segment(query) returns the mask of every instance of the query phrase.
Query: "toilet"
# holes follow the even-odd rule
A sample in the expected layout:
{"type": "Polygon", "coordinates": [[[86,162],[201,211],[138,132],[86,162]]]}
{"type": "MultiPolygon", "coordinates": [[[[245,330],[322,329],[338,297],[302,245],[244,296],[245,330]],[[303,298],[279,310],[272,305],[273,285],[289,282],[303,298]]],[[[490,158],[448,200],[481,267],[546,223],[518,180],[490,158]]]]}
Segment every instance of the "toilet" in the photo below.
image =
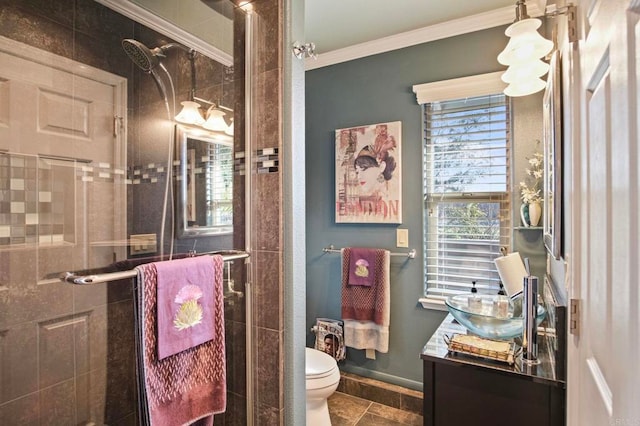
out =
{"type": "Polygon", "coordinates": [[[324,426],[331,425],[327,402],[328,397],[337,389],[340,378],[340,372],[335,359],[329,355],[316,349],[306,348],[305,359],[306,389],[306,426],[324,426]]]}

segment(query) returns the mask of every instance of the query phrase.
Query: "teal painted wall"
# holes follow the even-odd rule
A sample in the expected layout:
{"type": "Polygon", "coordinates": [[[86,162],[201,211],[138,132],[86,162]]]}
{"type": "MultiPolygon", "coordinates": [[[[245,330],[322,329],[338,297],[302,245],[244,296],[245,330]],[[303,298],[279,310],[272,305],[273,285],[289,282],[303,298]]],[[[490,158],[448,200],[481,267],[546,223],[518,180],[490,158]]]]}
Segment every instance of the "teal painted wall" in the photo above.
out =
{"type": "MultiPolygon", "coordinates": [[[[340,254],[323,254],[322,248],[332,244],[338,248],[348,246],[381,247],[395,252],[408,250],[396,248],[396,227],[409,229],[409,247],[418,250],[414,261],[392,256],[391,267],[391,315],[389,353],[378,354],[375,360],[366,359],[363,351],[348,349],[348,358],[340,367],[346,371],[422,390],[422,364],[418,356],[422,348],[444,317],[446,312],[425,310],[417,301],[423,292],[422,234],[421,133],[422,114],[412,89],[412,85],[497,71],[502,68],[495,59],[508,40],[503,34],[504,28],[497,28],[427,43],[306,72],[306,176],[307,330],[313,326],[317,317],[340,318],[340,254]],[[402,121],[403,224],[399,225],[336,224],[334,211],[335,195],[334,129],[392,121],[402,121]]],[[[314,335],[308,331],[307,346],[313,346],[314,335]]]]}

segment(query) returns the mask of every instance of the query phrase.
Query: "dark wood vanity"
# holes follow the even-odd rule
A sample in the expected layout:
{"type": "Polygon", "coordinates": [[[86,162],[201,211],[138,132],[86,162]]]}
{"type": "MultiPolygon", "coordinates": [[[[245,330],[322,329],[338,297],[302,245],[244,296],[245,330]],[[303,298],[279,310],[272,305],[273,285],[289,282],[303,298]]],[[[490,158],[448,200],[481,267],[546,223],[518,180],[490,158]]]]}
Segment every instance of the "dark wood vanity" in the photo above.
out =
{"type": "Polygon", "coordinates": [[[562,378],[565,369],[556,363],[557,346],[550,338],[539,336],[539,364],[532,366],[523,365],[519,356],[513,365],[466,355],[449,353],[444,337],[459,333],[467,334],[467,330],[448,315],[422,350],[424,390],[424,425],[435,426],[483,425],[500,426],[524,426],[565,425],[566,385],[562,378]]]}

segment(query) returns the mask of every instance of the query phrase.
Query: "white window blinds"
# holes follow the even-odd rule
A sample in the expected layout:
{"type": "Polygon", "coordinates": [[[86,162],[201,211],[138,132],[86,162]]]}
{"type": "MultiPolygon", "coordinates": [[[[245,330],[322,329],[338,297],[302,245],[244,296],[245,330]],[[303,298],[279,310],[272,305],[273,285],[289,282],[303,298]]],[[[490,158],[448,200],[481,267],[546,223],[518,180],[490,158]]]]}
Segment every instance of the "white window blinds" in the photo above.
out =
{"type": "Polygon", "coordinates": [[[232,189],[233,179],[233,151],[232,146],[224,145],[220,143],[208,143],[207,154],[202,160],[205,165],[206,179],[207,226],[227,226],[232,225],[233,221],[232,189]]]}
{"type": "Polygon", "coordinates": [[[479,291],[493,292],[497,291],[499,279],[493,260],[500,255],[500,246],[509,247],[510,225],[509,193],[510,171],[510,136],[509,103],[503,94],[469,98],[424,104],[425,121],[424,172],[425,213],[424,218],[425,292],[428,297],[442,298],[450,295],[468,292],[474,280],[479,291]]]}

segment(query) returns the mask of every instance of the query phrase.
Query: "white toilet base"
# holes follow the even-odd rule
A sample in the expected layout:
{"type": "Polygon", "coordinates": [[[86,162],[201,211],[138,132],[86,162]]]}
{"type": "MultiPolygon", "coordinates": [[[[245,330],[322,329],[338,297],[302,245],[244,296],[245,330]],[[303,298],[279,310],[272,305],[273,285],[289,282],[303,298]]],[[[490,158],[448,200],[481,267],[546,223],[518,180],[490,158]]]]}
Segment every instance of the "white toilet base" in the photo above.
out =
{"type": "Polygon", "coordinates": [[[330,426],[331,424],[327,401],[326,397],[324,398],[311,399],[307,398],[306,409],[306,426],[330,426]]]}
{"type": "Polygon", "coordinates": [[[306,364],[305,368],[306,376],[306,426],[330,426],[331,424],[327,400],[337,389],[340,379],[340,373],[336,361],[328,355],[315,349],[305,348],[306,364]]]}

